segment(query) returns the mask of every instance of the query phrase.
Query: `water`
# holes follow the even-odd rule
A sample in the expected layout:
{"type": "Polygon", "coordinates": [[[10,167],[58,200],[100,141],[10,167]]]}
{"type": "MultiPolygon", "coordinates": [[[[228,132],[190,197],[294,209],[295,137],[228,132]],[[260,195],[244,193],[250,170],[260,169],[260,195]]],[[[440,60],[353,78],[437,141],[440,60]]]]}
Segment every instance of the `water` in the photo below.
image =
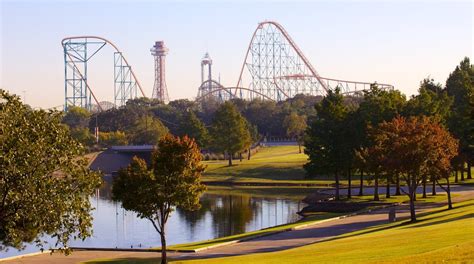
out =
{"type": "MultiPolygon", "coordinates": [[[[205,240],[257,230],[264,228],[296,221],[301,218],[295,213],[306,205],[298,201],[286,199],[256,197],[249,195],[229,195],[223,194],[215,194],[205,193],[201,199],[201,210],[190,212],[178,209],[173,212],[167,224],[167,243],[170,245],[205,240]]],[[[93,228],[93,236],[83,241],[73,241],[69,244],[74,247],[128,248],[147,248],[160,246],[159,235],[149,220],[138,218],[135,213],[123,209],[120,204],[110,200],[110,191],[102,189],[99,193],[90,199],[95,209],[92,213],[94,217],[93,228]]],[[[19,252],[15,250],[0,253],[0,258],[39,251],[33,246],[28,246],[26,250],[19,252]]]]}

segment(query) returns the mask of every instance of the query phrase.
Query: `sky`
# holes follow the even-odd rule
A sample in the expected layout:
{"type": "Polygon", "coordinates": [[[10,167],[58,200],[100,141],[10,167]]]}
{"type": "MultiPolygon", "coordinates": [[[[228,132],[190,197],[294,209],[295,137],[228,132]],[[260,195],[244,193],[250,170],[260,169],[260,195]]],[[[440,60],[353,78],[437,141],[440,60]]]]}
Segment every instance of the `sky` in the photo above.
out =
{"type": "MultiPolygon", "coordinates": [[[[65,37],[79,35],[95,35],[107,38],[119,47],[134,70],[147,96],[151,96],[154,78],[154,62],[149,50],[156,40],[163,40],[170,50],[166,60],[166,80],[170,99],[195,98],[200,84],[200,60],[207,51],[213,60],[213,71],[225,86],[235,86],[250,39],[259,22],[270,20],[280,22],[321,76],[347,80],[386,83],[392,84],[408,96],[415,94],[422,79],[429,77],[443,84],[448,76],[465,56],[472,58],[474,51],[473,13],[474,7],[472,1],[233,1],[45,1],[39,0],[21,1],[10,1],[0,0],[1,25],[0,30],[0,87],[20,96],[33,107],[49,108],[64,105],[64,57],[61,41],[65,37]]],[[[88,64],[89,84],[100,101],[113,101],[113,49],[105,46],[88,64]]]]}

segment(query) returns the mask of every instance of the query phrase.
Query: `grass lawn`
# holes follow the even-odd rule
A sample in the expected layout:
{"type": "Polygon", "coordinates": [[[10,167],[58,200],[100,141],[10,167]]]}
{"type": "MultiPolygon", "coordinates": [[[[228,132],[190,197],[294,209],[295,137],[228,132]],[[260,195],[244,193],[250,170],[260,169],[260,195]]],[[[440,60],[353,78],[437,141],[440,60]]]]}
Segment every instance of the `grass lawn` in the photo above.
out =
{"type": "MultiPolygon", "coordinates": [[[[161,262],[161,258],[157,257],[158,258],[131,258],[111,259],[109,258],[97,259],[89,261],[83,262],[81,263],[94,264],[154,264],[159,263],[161,262]]],[[[161,253],[156,253],[159,254],[161,253]]]]}
{"type": "MultiPolygon", "coordinates": [[[[241,162],[235,159],[233,167],[228,167],[228,161],[221,160],[217,161],[205,161],[202,163],[208,166],[203,176],[203,182],[216,181],[230,183],[263,184],[296,184],[300,185],[311,184],[315,184],[327,186],[334,183],[333,176],[323,177],[316,179],[306,179],[303,165],[309,161],[307,155],[298,151],[298,146],[276,146],[272,147],[264,147],[260,148],[258,153],[254,154],[250,160],[245,159],[241,162]]],[[[347,181],[342,180],[340,184],[347,184],[347,181]]]]}
{"type": "Polygon", "coordinates": [[[286,199],[301,200],[310,194],[315,192],[317,187],[293,186],[234,186],[230,187],[222,186],[208,186],[206,193],[212,194],[231,195],[251,195],[252,197],[275,198],[286,199]]]}
{"type": "MultiPolygon", "coordinates": [[[[422,194],[417,194],[417,196],[415,204],[428,203],[436,203],[448,200],[447,199],[447,194],[444,192],[438,192],[437,195],[433,196],[429,192],[426,198],[422,198],[422,194]]],[[[404,194],[396,196],[392,195],[390,198],[386,198],[384,194],[379,195],[380,201],[377,202],[384,203],[409,203],[409,197],[404,194]]],[[[352,199],[346,201],[351,202],[373,202],[373,195],[355,196],[353,194],[352,199]]],[[[451,193],[451,198],[458,196],[458,194],[451,193]]]]}
{"type": "Polygon", "coordinates": [[[188,261],[181,261],[172,263],[382,263],[422,263],[445,262],[466,262],[474,259],[474,226],[473,222],[474,212],[474,200],[461,203],[457,203],[453,210],[438,209],[428,213],[420,214],[418,222],[414,223],[398,222],[390,224],[386,224],[339,236],[331,240],[288,250],[270,253],[253,254],[244,256],[188,261]]]}
{"type": "Polygon", "coordinates": [[[252,156],[250,161],[245,159],[241,162],[238,160],[234,160],[234,166],[227,167],[228,161],[206,161],[202,162],[207,166],[203,179],[205,181],[248,182],[264,182],[279,181],[284,182],[311,183],[315,181],[304,180],[305,172],[302,166],[307,162],[307,155],[298,153],[298,146],[280,146],[276,147],[268,147],[260,148],[259,152],[252,156]]]}

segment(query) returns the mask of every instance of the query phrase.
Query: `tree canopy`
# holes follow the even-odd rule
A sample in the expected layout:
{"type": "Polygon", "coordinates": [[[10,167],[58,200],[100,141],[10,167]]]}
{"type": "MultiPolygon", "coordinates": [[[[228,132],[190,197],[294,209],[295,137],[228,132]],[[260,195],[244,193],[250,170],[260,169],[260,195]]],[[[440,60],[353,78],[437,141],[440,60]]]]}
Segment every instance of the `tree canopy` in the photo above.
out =
{"type": "Polygon", "coordinates": [[[99,175],[90,171],[87,167],[88,161],[81,156],[84,152],[83,146],[72,138],[66,126],[61,123],[62,113],[53,111],[33,110],[21,103],[18,97],[10,95],[5,90],[0,90],[0,189],[0,195],[2,199],[0,205],[0,250],[6,247],[23,248],[25,243],[33,242],[42,247],[46,246],[45,242],[41,240],[41,236],[48,235],[56,239],[56,247],[67,247],[70,238],[75,237],[83,239],[91,235],[92,218],[90,214],[91,206],[88,198],[101,183],[99,175]]]}
{"type": "Polygon", "coordinates": [[[305,141],[305,152],[309,157],[309,162],[303,166],[310,176],[329,174],[333,174],[336,181],[336,199],[339,199],[339,176],[346,166],[347,159],[351,151],[350,144],[348,144],[347,129],[345,125],[349,110],[347,106],[343,103],[343,97],[338,87],[335,91],[330,90],[327,95],[321,102],[315,105],[317,115],[307,129],[305,141]]]}
{"type": "Polygon", "coordinates": [[[218,109],[215,114],[210,130],[212,141],[212,148],[219,152],[227,152],[230,167],[232,164],[232,156],[234,153],[241,152],[250,147],[251,141],[251,136],[246,121],[239,112],[232,102],[224,102],[218,109]]]}
{"type": "Polygon", "coordinates": [[[112,192],[114,200],[121,201],[124,208],[136,212],[139,217],[149,219],[161,237],[162,255],[162,263],[166,263],[166,237],[165,226],[169,216],[175,207],[181,208],[189,210],[194,210],[199,208],[199,199],[205,188],[201,183],[201,175],[205,168],[201,163],[201,156],[200,151],[194,140],[187,137],[175,137],[171,135],[167,135],[159,140],[157,150],[152,154],[151,161],[151,165],[148,169],[146,162],[140,158],[134,157],[130,165],[126,168],[119,171],[118,177],[114,180],[112,192]]]}
{"type": "Polygon", "coordinates": [[[410,206],[411,220],[416,221],[415,207],[414,202],[416,198],[416,189],[420,185],[423,175],[436,175],[439,177],[444,177],[449,174],[451,167],[450,162],[457,152],[458,143],[437,121],[427,117],[412,117],[408,118],[398,117],[389,122],[384,122],[371,132],[371,137],[374,143],[369,149],[369,153],[379,153],[377,161],[378,165],[382,170],[389,171],[394,171],[400,174],[404,180],[408,189],[407,193],[410,199],[410,206]]]}

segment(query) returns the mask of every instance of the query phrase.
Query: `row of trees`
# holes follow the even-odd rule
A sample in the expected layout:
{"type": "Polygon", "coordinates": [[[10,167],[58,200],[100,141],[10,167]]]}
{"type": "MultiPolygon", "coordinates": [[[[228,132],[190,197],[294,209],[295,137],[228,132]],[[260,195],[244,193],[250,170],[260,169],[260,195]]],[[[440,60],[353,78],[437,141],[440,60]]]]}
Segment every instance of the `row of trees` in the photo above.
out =
{"type": "MultiPolygon", "coordinates": [[[[449,169],[460,170],[462,179],[464,179],[464,171],[467,171],[467,177],[471,178],[471,165],[474,158],[473,152],[474,112],[474,69],[467,57],[450,75],[444,87],[427,78],[421,82],[418,95],[411,97],[408,101],[398,90],[382,90],[375,86],[364,92],[362,99],[358,104],[348,104],[338,89],[331,91],[315,107],[316,115],[310,118],[305,140],[306,152],[311,160],[304,166],[309,177],[316,177],[323,175],[334,175],[336,183],[336,199],[339,199],[339,182],[341,174],[347,178],[349,184],[348,197],[351,197],[352,174],[357,171],[360,175],[360,186],[359,195],[363,194],[363,183],[364,173],[370,173],[374,183],[374,201],[379,199],[378,188],[379,180],[384,180],[387,184],[386,196],[390,197],[390,183],[396,184],[396,194],[400,194],[400,178],[411,177],[406,186],[416,188],[419,179],[426,197],[426,183],[432,181],[434,195],[436,180],[447,177],[449,169]],[[420,172],[408,171],[408,167],[399,167],[416,163],[416,159],[401,159],[410,156],[410,151],[418,151],[420,161],[417,165],[420,172]],[[399,158],[395,155],[407,155],[399,158]],[[417,180],[412,181],[415,174],[417,180]],[[463,167],[467,164],[467,170],[463,167]],[[438,168],[442,165],[444,169],[438,168]]],[[[409,197],[415,199],[415,195],[409,197]]]]}
{"type": "MultiPolygon", "coordinates": [[[[221,105],[216,102],[210,101],[200,105],[194,102],[184,99],[172,101],[166,105],[149,98],[138,98],[127,102],[125,106],[98,113],[92,114],[83,109],[75,107],[70,107],[63,121],[70,126],[72,135],[88,147],[95,143],[93,133],[97,125],[101,134],[112,132],[123,132],[119,135],[111,134],[98,139],[100,143],[106,146],[117,141],[121,142],[125,139],[128,144],[137,144],[139,137],[135,134],[137,127],[150,128],[146,125],[159,119],[161,123],[160,127],[166,127],[167,131],[159,128],[158,134],[165,134],[169,132],[175,135],[188,135],[196,139],[200,147],[206,149],[212,147],[209,138],[209,130],[221,105]]],[[[281,102],[264,101],[257,99],[250,101],[235,99],[231,101],[242,117],[246,119],[249,124],[250,132],[267,138],[276,137],[291,137],[295,139],[300,138],[304,133],[305,126],[301,127],[292,120],[301,119],[306,120],[306,116],[315,116],[314,103],[322,99],[321,97],[299,95],[294,98],[281,102]]],[[[148,142],[153,145],[157,142],[148,142]]],[[[150,133],[149,129],[145,129],[150,133]]]]}

